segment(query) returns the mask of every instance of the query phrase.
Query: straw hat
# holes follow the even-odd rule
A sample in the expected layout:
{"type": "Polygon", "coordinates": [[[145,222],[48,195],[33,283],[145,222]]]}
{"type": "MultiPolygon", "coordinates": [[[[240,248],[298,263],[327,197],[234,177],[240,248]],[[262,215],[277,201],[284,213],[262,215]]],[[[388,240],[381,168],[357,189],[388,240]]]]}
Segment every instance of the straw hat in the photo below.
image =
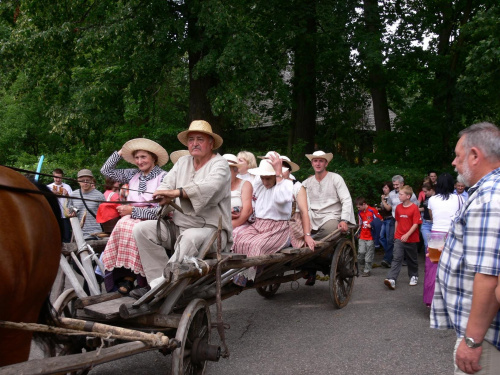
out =
{"type": "MultiPolygon", "coordinates": [[[[265,156],[258,156],[258,158],[263,159],[270,159],[270,156],[275,154],[281,159],[289,163],[291,167],[292,167],[291,172],[294,172],[300,169],[300,167],[295,163],[291,162],[289,158],[285,156],[282,156],[278,153],[274,151],[268,151],[265,156]]],[[[290,169],[286,167],[282,167],[282,171],[285,172],[289,170],[290,169]]]]}
{"type": "Polygon", "coordinates": [[[281,158],[281,159],[289,164],[291,168],[291,173],[298,171],[300,169],[299,165],[293,162],[286,156],[283,155],[279,157],[281,158]]]}
{"type": "Polygon", "coordinates": [[[169,158],[167,151],[163,147],[157,143],[151,140],[144,138],[137,138],[129,141],[124,144],[122,148],[122,155],[123,159],[132,164],[136,164],[135,163],[133,152],[140,150],[148,151],[156,155],[158,158],[157,164],[160,167],[164,165],[168,162],[169,158]]]}
{"type": "Polygon", "coordinates": [[[179,150],[172,152],[170,155],[170,159],[174,165],[178,160],[178,159],[184,156],[190,155],[190,154],[188,150],[179,150]]]}
{"type": "Polygon", "coordinates": [[[213,133],[211,125],[207,122],[203,120],[196,120],[191,122],[189,129],[178,134],[178,138],[181,143],[187,146],[188,132],[198,132],[206,134],[211,136],[214,140],[214,144],[213,149],[218,149],[222,145],[223,141],[222,137],[214,133],[213,133]]]}
{"type": "Polygon", "coordinates": [[[227,160],[230,167],[236,167],[238,168],[244,164],[242,163],[238,163],[238,160],[236,156],[232,154],[224,154],[223,157],[224,158],[227,160]]]}
{"type": "Polygon", "coordinates": [[[265,156],[258,156],[259,159],[269,159],[271,155],[277,154],[276,155],[281,158],[281,155],[278,153],[274,151],[268,151],[265,156]]]}
{"type": "MultiPolygon", "coordinates": [[[[253,175],[262,176],[275,176],[276,174],[274,168],[269,161],[269,160],[265,159],[260,161],[260,163],[258,168],[249,169],[248,172],[249,173],[253,175]]],[[[284,167],[282,167],[282,171],[284,172],[288,170],[288,168],[284,167]]]]}
{"type": "Polygon", "coordinates": [[[328,163],[332,160],[333,156],[333,154],[331,153],[326,153],[322,151],[316,151],[312,154],[306,154],[306,156],[309,160],[321,158],[325,159],[328,163]]]}

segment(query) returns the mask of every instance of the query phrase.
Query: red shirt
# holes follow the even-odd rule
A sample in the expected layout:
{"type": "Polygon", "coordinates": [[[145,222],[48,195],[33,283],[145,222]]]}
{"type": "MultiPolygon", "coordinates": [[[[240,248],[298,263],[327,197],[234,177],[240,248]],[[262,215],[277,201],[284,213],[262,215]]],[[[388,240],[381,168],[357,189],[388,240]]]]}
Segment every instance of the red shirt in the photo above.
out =
{"type": "Polygon", "coordinates": [[[375,216],[382,220],[382,218],[377,209],[372,207],[368,206],[366,211],[358,211],[361,229],[359,239],[366,240],[373,240],[371,232],[371,228],[366,227],[366,223],[367,224],[371,223],[374,219],[375,216]]]}
{"type": "MultiPolygon", "coordinates": [[[[417,206],[412,203],[409,207],[405,207],[401,204],[397,205],[395,213],[395,219],[397,222],[397,227],[394,239],[401,239],[402,236],[407,233],[414,224],[421,224],[422,222],[420,212],[417,206]]],[[[415,242],[419,242],[419,233],[418,228],[410,235],[407,241],[409,243],[415,242]]]]}

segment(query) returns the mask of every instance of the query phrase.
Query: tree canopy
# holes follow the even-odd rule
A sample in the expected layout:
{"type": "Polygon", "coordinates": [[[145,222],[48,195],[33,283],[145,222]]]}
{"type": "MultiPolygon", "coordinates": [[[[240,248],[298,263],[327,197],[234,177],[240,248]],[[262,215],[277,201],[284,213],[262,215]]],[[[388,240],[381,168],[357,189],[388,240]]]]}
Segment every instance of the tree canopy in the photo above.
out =
{"type": "Polygon", "coordinates": [[[328,0],[193,0],[53,1],[0,1],[0,164],[32,167],[41,154],[49,155],[47,167],[59,166],[73,171],[83,167],[98,168],[109,154],[130,138],[145,137],[158,141],[170,151],[182,148],[175,135],[195,119],[203,116],[225,139],[223,152],[237,152],[243,148],[258,153],[274,149],[302,162],[304,153],[319,149],[334,152],[342,166],[371,165],[375,161],[380,165],[414,168],[421,171],[449,166],[458,131],[478,121],[500,122],[500,99],[495,90],[500,84],[500,6],[493,0],[346,1],[328,0]],[[367,121],[367,110],[372,104],[374,121],[367,121]],[[397,116],[391,123],[389,110],[397,116]]]}

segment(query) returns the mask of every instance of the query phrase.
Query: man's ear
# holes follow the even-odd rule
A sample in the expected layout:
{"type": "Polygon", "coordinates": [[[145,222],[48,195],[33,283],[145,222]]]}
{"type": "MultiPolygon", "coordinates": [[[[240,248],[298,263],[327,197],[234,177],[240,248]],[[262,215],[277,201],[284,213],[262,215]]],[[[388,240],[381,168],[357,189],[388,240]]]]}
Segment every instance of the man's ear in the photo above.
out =
{"type": "Polygon", "coordinates": [[[473,165],[477,165],[484,157],[482,152],[476,147],[472,147],[469,152],[468,159],[469,157],[469,162],[473,165]]]}

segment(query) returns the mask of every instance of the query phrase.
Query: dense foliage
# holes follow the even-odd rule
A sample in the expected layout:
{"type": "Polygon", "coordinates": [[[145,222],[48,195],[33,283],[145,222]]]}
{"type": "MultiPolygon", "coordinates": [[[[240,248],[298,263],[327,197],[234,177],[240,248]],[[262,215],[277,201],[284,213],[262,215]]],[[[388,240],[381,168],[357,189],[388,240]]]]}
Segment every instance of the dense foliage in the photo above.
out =
{"type": "MultiPolygon", "coordinates": [[[[147,137],[158,141],[170,151],[182,148],[175,135],[196,117],[207,118],[226,141],[221,152],[236,152],[244,148],[260,154],[272,148],[287,154],[302,165],[308,165],[303,153],[319,149],[335,152],[336,158],[329,168],[343,173],[355,195],[378,196],[380,183],[396,173],[406,175],[416,189],[428,168],[448,171],[458,130],[483,119],[500,124],[500,96],[495,92],[500,83],[500,7],[495,0],[342,1],[334,0],[188,0],[58,1],[0,1],[0,163],[34,170],[40,155],[45,154],[44,173],[61,166],[70,176],[84,166],[97,171],[108,155],[131,137],[147,137]],[[366,112],[372,102],[375,123],[367,121],[366,112]],[[397,115],[389,125],[389,109],[397,115]]],[[[312,171],[306,167],[298,175],[305,178],[312,171]]]]}

